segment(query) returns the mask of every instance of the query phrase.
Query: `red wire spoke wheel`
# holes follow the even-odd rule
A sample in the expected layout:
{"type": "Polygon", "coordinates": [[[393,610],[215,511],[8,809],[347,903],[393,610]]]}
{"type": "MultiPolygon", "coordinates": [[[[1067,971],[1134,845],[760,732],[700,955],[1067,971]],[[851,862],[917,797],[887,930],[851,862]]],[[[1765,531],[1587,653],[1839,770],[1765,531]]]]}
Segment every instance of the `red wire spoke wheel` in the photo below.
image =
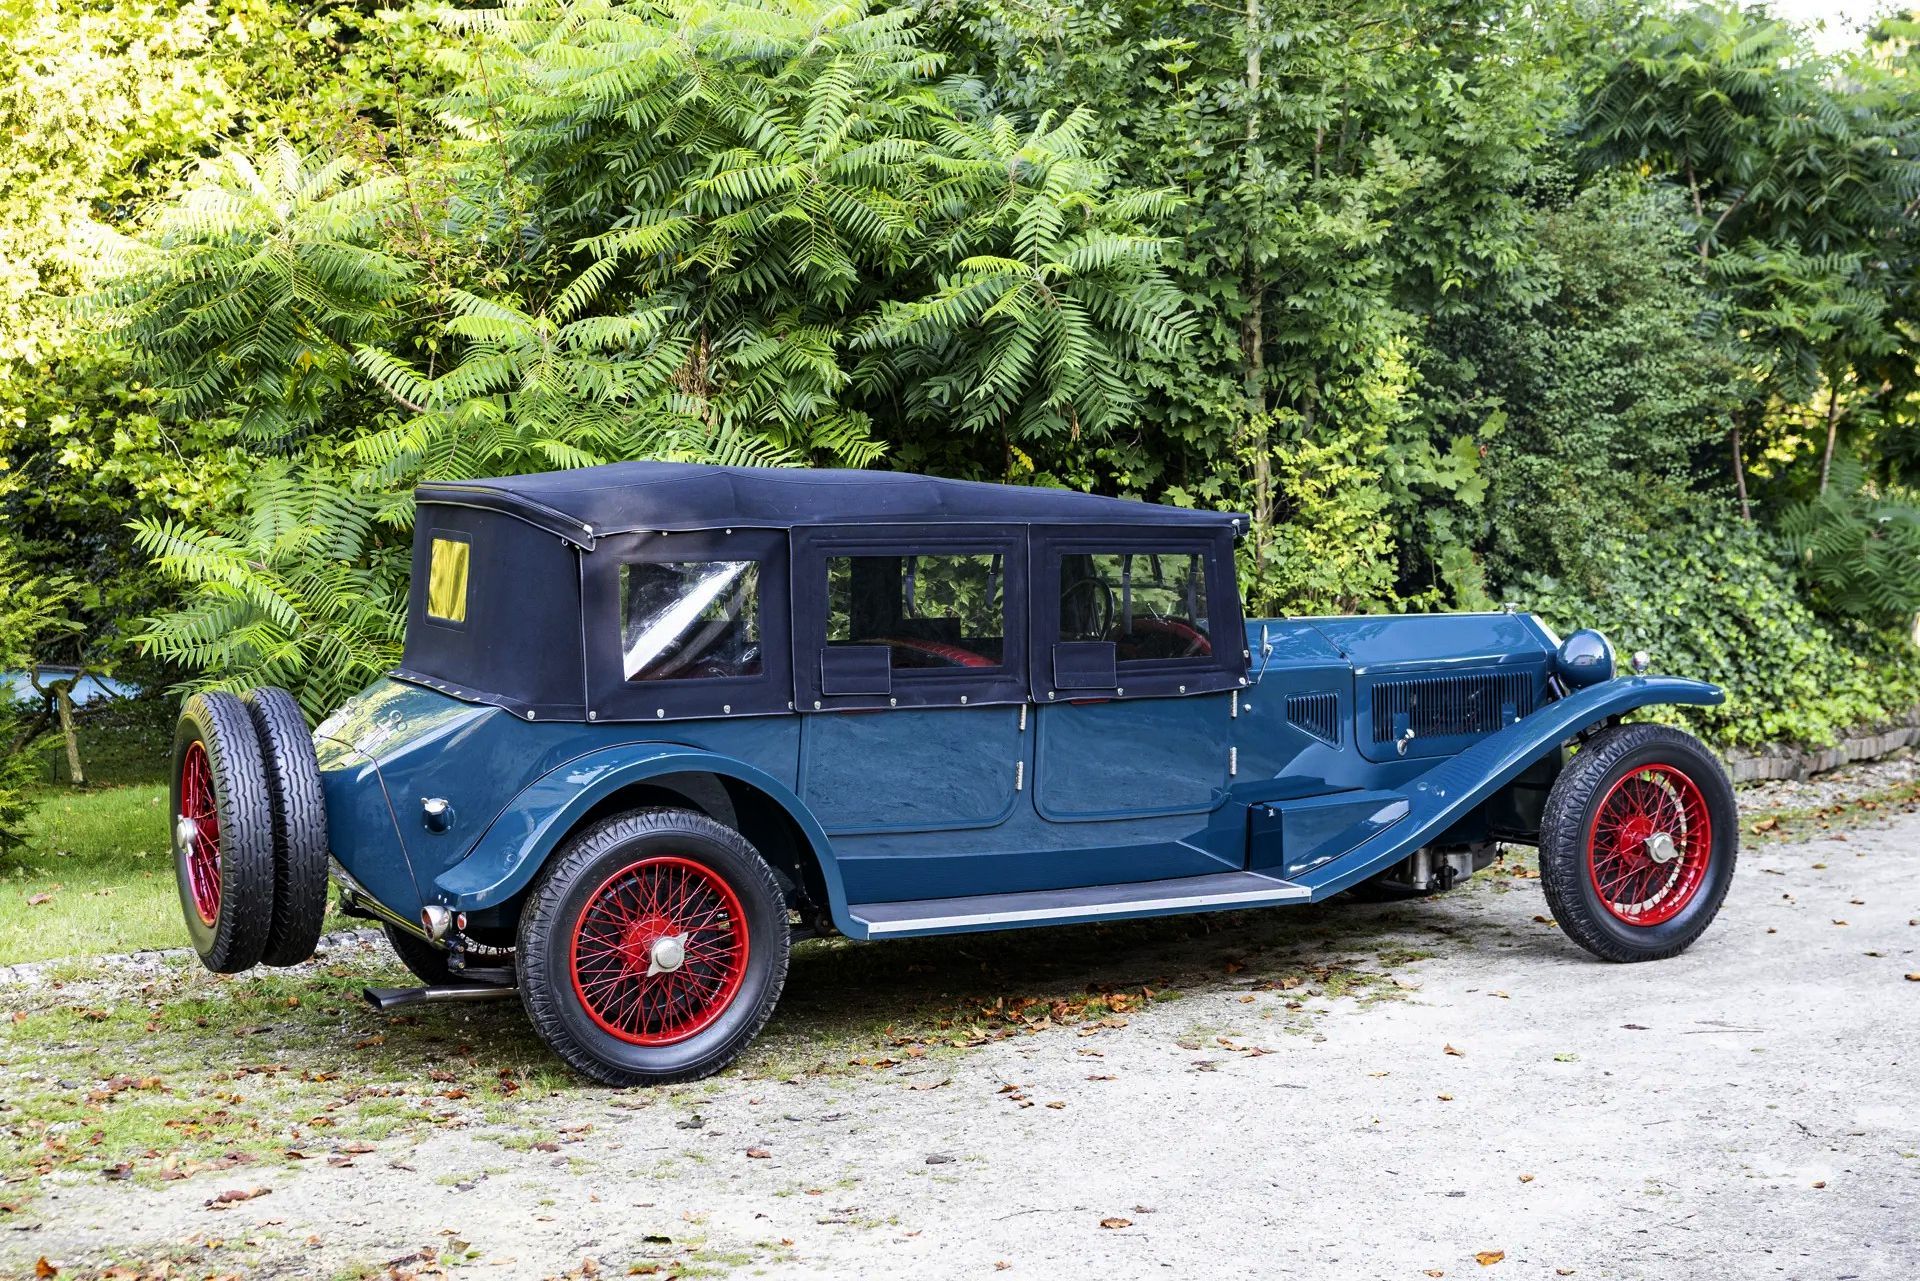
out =
{"type": "Polygon", "coordinates": [[[784,985],[788,964],[790,879],[783,879],[740,832],[703,813],[677,808],[649,808],[609,817],[570,836],[535,880],[521,913],[514,956],[520,994],[537,1034],[570,1066],[602,1084],[624,1086],[685,1081],[711,1075],[731,1063],[767,1023],[784,985]]]}
{"type": "Polygon", "coordinates": [[[1732,788],[1718,759],[1696,738],[1663,725],[1630,724],[1607,727],[1587,737],[1552,785],[1540,824],[1540,882],[1555,919],[1568,938],[1603,960],[1627,962],[1669,958],[1690,946],[1714,919],[1731,883],[1737,855],[1737,813],[1732,788]]]}
{"type": "Polygon", "coordinates": [[[750,930],[738,895],[713,869],[679,856],[658,856],[643,859],[615,872],[592,891],[575,924],[569,965],[575,994],[595,1024],[614,1036],[635,1045],[669,1045],[692,1037],[711,1025],[735,999],[745,978],[751,949],[750,930]]]}
{"type": "Polygon", "coordinates": [[[211,927],[217,924],[221,898],[219,821],[210,766],[204,744],[197,741],[189,745],[181,765],[179,815],[188,890],[192,905],[204,925],[211,927]]]}
{"type": "Polygon", "coordinates": [[[1628,925],[1651,926],[1673,919],[1691,902],[1704,882],[1711,859],[1713,826],[1702,791],[1687,773],[1673,765],[1659,763],[1643,766],[1615,781],[1596,809],[1588,839],[1591,882],[1605,910],[1628,925]]]}

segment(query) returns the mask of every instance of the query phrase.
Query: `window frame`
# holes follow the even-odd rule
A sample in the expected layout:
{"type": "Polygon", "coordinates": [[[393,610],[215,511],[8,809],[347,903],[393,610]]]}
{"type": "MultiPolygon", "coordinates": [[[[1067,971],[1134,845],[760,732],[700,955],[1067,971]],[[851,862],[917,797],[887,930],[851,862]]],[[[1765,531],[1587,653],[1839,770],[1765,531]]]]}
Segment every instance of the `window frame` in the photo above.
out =
{"type": "Polygon", "coordinates": [[[793,664],[797,708],[803,712],[886,708],[986,706],[1025,703],[1028,690],[1028,548],[1024,528],[999,525],[865,525],[849,527],[804,527],[793,530],[793,664]],[[1001,662],[994,667],[891,668],[891,690],[884,694],[824,694],[821,666],[829,629],[828,561],[842,556],[930,557],[998,554],[1003,558],[1001,587],[1004,631],[1001,662]]]}
{"type": "Polygon", "coordinates": [[[653,721],[766,714],[791,710],[792,683],[786,634],[789,623],[787,539],[781,530],[734,530],[621,534],[600,538],[593,552],[582,557],[582,624],[585,650],[587,719],[597,722],[653,721]],[[622,582],[628,564],[749,561],[756,562],[761,671],[755,675],[630,680],[626,675],[621,607],[622,582]]]}
{"type": "Polygon", "coordinates": [[[1103,526],[1036,530],[1032,555],[1034,594],[1031,616],[1032,692],[1036,703],[1106,698],[1173,697],[1241,688],[1246,684],[1249,659],[1234,567],[1234,532],[1230,529],[1192,529],[1164,526],[1103,526]],[[1116,660],[1117,686],[1111,691],[1057,689],[1053,686],[1053,646],[1060,641],[1061,604],[1059,586],[1063,558],[1069,554],[1199,555],[1206,580],[1210,656],[1116,660]]]}

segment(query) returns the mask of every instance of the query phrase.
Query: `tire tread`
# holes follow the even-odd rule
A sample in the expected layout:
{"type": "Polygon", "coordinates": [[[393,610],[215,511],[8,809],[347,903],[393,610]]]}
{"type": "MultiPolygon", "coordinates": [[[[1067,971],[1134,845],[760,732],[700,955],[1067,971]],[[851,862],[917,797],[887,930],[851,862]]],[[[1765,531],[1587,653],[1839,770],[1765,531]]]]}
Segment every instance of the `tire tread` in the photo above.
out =
{"type": "Polygon", "coordinates": [[[266,782],[271,798],[274,854],[274,901],[271,923],[261,958],[262,963],[278,967],[295,965],[313,957],[326,914],[329,848],[324,800],[310,731],[296,701],[287,691],[265,686],[242,696],[260,741],[266,782]]]}

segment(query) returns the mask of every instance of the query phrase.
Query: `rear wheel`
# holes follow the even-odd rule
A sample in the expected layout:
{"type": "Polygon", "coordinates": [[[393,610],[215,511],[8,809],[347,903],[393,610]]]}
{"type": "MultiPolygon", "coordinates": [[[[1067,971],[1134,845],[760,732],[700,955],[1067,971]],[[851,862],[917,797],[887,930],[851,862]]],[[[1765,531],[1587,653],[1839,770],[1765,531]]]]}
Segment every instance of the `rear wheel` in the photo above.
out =
{"type": "Polygon", "coordinates": [[[172,775],[173,846],[176,876],[186,927],[196,951],[208,969],[223,973],[241,972],[259,962],[268,937],[274,904],[274,846],[272,810],[259,741],[247,708],[231,693],[211,692],[193,695],[184,705],[176,730],[172,775]]]}
{"type": "Polygon", "coordinates": [[[1605,730],[1586,743],[1552,787],[1542,824],[1540,858],[1542,884],[1555,918],[1570,938],[1601,959],[1624,962],[1667,958],[1689,947],[1715,918],[1731,882],[1737,851],[1737,809],[1731,786],[1717,759],[1698,739],[1662,725],[1625,725],[1605,730]]]}
{"type": "Polygon", "coordinates": [[[773,871],[742,836],[706,816],[683,810],[657,809],[621,815],[585,831],[563,847],[535,884],[522,914],[517,955],[521,996],[537,1031],[557,1054],[582,1073],[602,1083],[622,1086],[690,1080],[717,1072],[733,1061],[765,1024],[784,986],[790,941],[784,899],[773,871]]]}

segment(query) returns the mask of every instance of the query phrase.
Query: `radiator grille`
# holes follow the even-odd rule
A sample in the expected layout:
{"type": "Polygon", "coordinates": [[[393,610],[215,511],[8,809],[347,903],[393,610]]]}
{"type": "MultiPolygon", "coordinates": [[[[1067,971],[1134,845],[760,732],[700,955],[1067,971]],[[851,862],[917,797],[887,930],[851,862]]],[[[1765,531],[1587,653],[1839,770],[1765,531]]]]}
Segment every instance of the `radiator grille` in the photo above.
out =
{"type": "Polygon", "coordinates": [[[1331,691],[1322,691],[1290,695],[1286,700],[1286,715],[1290,724],[1331,745],[1339,746],[1340,738],[1337,694],[1331,691]]]}
{"type": "Polygon", "coordinates": [[[1416,739],[1491,733],[1503,726],[1503,711],[1510,707],[1512,716],[1525,716],[1534,711],[1537,679],[1532,673],[1486,673],[1482,674],[1383,681],[1372,688],[1372,732],[1375,742],[1388,743],[1396,738],[1396,718],[1405,716],[1404,725],[1415,733],[1416,739]]]}

